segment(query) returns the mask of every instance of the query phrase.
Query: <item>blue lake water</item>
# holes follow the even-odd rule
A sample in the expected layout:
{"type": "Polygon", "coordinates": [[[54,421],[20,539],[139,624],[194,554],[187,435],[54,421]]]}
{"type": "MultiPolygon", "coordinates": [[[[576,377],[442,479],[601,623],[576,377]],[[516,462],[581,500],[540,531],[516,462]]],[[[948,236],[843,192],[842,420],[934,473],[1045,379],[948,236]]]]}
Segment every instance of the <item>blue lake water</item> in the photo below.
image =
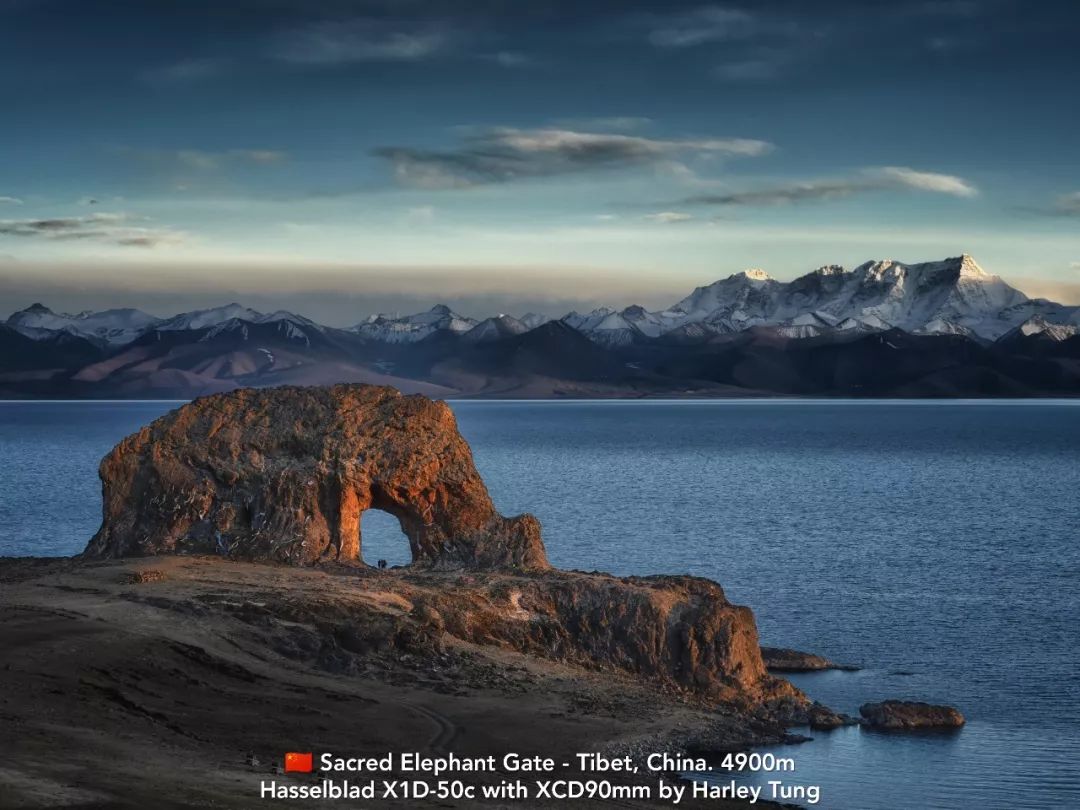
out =
{"type": "MultiPolygon", "coordinates": [[[[814,742],[775,751],[797,762],[788,782],[821,785],[820,807],[853,810],[912,808],[1080,808],[1080,403],[1056,402],[463,402],[452,405],[501,512],[531,511],[541,519],[550,557],[557,566],[619,573],[691,573],[719,580],[732,600],[754,607],[763,643],[809,650],[866,667],[859,673],[825,673],[792,678],[808,694],[852,714],[863,701],[891,697],[945,702],[959,707],[970,721],[960,733],[944,736],[890,736],[853,729],[814,734],[814,742]]],[[[170,403],[2,403],[0,407],[0,555],[61,555],[80,551],[101,520],[97,461],[118,439],[173,407],[170,403]]],[[[370,512],[364,522],[365,557],[403,563],[408,557],[405,541],[389,517],[370,512]]],[[[774,776],[740,777],[761,783],[774,776]]]]}

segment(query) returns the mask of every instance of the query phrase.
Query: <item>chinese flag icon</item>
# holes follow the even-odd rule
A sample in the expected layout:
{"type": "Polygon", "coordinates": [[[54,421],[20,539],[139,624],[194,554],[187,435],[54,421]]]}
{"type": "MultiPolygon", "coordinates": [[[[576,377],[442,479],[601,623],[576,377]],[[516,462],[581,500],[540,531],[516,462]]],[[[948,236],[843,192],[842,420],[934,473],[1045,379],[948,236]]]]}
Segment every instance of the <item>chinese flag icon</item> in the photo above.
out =
{"type": "Polygon", "coordinates": [[[292,772],[305,773],[310,773],[313,769],[313,756],[311,752],[305,753],[289,752],[284,755],[284,769],[286,773],[292,772]]]}

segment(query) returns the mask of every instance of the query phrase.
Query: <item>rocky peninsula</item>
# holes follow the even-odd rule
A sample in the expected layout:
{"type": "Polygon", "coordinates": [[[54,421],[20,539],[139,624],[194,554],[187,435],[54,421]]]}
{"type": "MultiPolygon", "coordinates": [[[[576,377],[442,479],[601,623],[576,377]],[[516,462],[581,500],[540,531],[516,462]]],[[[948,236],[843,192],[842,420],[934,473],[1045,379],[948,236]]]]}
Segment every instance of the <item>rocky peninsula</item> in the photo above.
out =
{"type": "MultiPolygon", "coordinates": [[[[360,580],[403,608],[403,614],[390,629],[368,617],[349,617],[382,642],[404,635],[433,652],[442,635],[595,668],[613,668],[712,699],[778,702],[796,711],[808,702],[795,688],[766,672],[751,610],[730,604],[718,584],[698,578],[665,576],[624,578],[556,571],[548,563],[537,519],[528,514],[507,519],[496,512],[448,405],[419,395],[407,396],[391,388],[359,385],[324,388],[251,389],[199,399],[161,418],[119,444],[102,462],[104,522],[82,556],[96,560],[168,554],[211,555],[234,561],[333,566],[364,571],[360,517],[369,508],[394,514],[409,540],[413,561],[406,574],[360,580]]],[[[377,641],[354,639],[362,648],[377,641]]]]}
{"type": "Polygon", "coordinates": [[[482,756],[504,752],[572,758],[579,751],[640,757],[650,752],[723,752],[786,740],[793,724],[829,729],[848,721],[767,671],[751,609],[730,603],[718,583],[687,576],[620,577],[554,569],[548,562],[538,521],[528,514],[507,518],[496,511],[448,405],[381,386],[244,390],[199,399],[162,417],[118,444],[102,461],[103,523],[79,559],[0,559],[0,642],[10,654],[1,673],[0,718],[20,744],[5,760],[0,805],[95,806],[240,806],[287,750],[324,750],[371,757],[402,750],[482,756]],[[364,564],[361,516],[369,508],[394,514],[409,541],[413,564],[390,570],[364,564]]]}

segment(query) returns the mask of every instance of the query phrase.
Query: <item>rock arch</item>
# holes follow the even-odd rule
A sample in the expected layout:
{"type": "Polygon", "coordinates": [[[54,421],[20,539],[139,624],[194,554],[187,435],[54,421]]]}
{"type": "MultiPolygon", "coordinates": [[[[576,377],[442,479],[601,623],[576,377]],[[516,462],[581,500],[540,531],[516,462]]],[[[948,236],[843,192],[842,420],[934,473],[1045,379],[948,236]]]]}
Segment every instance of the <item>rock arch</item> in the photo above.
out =
{"type": "Polygon", "coordinates": [[[496,512],[448,405],[419,396],[405,396],[390,387],[343,385],[324,388],[245,389],[195,400],[123,440],[104,459],[99,470],[103,484],[103,523],[83,554],[96,558],[165,553],[214,553],[241,559],[311,564],[320,561],[360,562],[360,517],[366,509],[379,509],[398,517],[417,564],[487,568],[548,569],[538,521],[529,514],[506,519],[496,512]]]}
{"type": "Polygon", "coordinates": [[[412,564],[415,559],[415,553],[399,519],[383,510],[370,508],[361,513],[359,555],[363,562],[370,566],[379,566],[384,562],[389,567],[407,566],[412,564]]]}

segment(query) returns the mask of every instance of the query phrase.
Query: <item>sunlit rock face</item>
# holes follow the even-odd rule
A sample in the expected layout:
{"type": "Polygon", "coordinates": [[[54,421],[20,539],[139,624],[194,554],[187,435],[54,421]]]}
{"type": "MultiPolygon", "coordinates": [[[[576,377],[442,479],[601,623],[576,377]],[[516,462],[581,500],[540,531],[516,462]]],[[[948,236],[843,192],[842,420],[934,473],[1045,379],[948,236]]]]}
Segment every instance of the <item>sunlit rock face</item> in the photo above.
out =
{"type": "Polygon", "coordinates": [[[544,569],[548,567],[538,521],[529,514],[507,519],[497,513],[448,405],[419,396],[405,396],[390,387],[341,385],[327,388],[247,389],[199,399],[161,418],[115,446],[99,467],[103,485],[103,524],[84,552],[87,556],[114,557],[168,553],[207,553],[247,560],[269,560],[304,565],[327,560],[350,562],[361,561],[361,514],[375,508],[396,516],[410,544],[414,563],[450,567],[544,569]]]}

